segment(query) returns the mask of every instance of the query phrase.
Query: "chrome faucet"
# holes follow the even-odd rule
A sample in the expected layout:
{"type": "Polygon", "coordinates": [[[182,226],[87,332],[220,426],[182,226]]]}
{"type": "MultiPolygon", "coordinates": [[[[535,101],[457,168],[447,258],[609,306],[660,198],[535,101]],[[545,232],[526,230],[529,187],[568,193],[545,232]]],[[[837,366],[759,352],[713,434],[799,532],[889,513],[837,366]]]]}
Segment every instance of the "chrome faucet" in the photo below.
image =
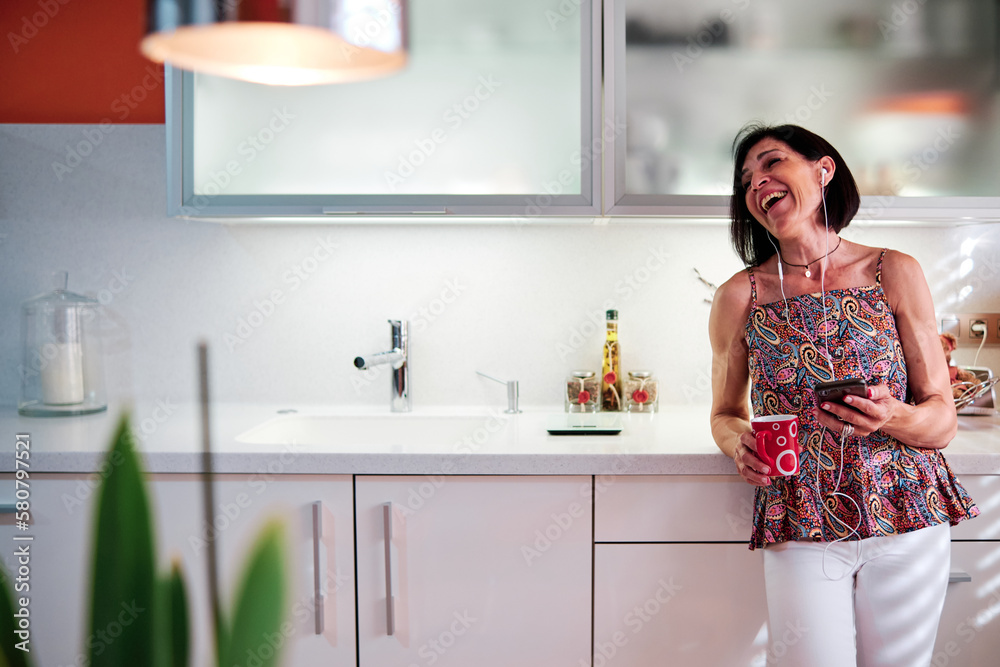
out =
{"type": "Polygon", "coordinates": [[[354,362],[355,367],[360,370],[365,370],[369,368],[389,364],[392,368],[392,392],[390,400],[390,408],[392,412],[409,412],[412,408],[412,402],[409,391],[408,356],[408,322],[404,320],[387,320],[391,326],[392,347],[390,351],[373,354],[366,357],[355,357],[354,362]]]}

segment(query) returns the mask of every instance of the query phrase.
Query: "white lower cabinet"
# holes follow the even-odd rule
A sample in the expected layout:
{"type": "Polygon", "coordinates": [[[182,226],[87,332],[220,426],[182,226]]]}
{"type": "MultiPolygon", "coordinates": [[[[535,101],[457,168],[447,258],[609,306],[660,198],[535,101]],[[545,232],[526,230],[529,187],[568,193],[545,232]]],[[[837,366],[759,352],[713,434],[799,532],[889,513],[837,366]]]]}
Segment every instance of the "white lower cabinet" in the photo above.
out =
{"type": "Polygon", "coordinates": [[[949,585],[944,607],[939,625],[934,655],[931,663],[932,667],[983,667],[996,665],[1000,660],[1000,542],[952,542],[952,581],[949,585]]]}
{"type": "Polygon", "coordinates": [[[649,665],[686,665],[738,667],[764,665],[767,649],[767,623],[762,551],[749,552],[747,542],[751,527],[753,488],[732,476],[628,476],[595,491],[594,667],[645,667],[649,665]]]}
{"type": "MultiPolygon", "coordinates": [[[[212,529],[204,519],[200,477],[193,475],[156,474],[148,477],[155,523],[155,537],[161,575],[173,560],[181,560],[187,584],[193,665],[212,664],[205,542],[211,534],[218,539],[220,584],[224,609],[231,610],[236,587],[256,536],[269,517],[279,518],[286,525],[289,593],[287,622],[278,632],[265,637],[240,664],[255,665],[255,659],[281,648],[284,665],[356,665],[352,480],[350,476],[310,475],[217,475],[212,529]],[[314,600],[315,566],[312,511],[316,500],[322,503],[319,564],[324,624],[317,628],[314,600]]],[[[13,551],[17,544],[30,544],[31,649],[37,665],[85,665],[88,641],[98,649],[105,641],[114,641],[115,627],[91,635],[88,621],[90,609],[97,475],[39,474],[31,477],[31,513],[33,522],[28,531],[17,531],[11,514],[0,514],[0,539],[10,546],[2,551],[8,573],[16,562],[13,551]],[[13,535],[32,535],[31,542],[13,542],[13,535]]],[[[144,612],[127,600],[122,602],[125,615],[144,612]]],[[[14,486],[10,475],[4,475],[0,482],[7,488],[14,486]]]]}
{"type": "Polygon", "coordinates": [[[763,665],[767,648],[766,615],[761,552],[748,552],[746,544],[598,544],[595,548],[594,619],[594,667],[646,667],[650,665],[687,665],[731,667],[763,665]]]}
{"type": "Polygon", "coordinates": [[[992,667],[1000,662],[1000,562],[1000,475],[962,475],[961,481],[980,509],[980,517],[960,523],[952,529],[951,579],[939,625],[932,663],[932,667],[992,667]]]}
{"type": "Polygon", "coordinates": [[[578,667],[590,664],[592,518],[591,477],[359,476],[356,481],[359,663],[362,667],[437,665],[443,667],[578,667]]]}
{"type": "MultiPolygon", "coordinates": [[[[19,591],[11,591],[16,598],[24,596],[29,598],[31,659],[39,666],[83,665],[86,657],[84,640],[89,612],[90,582],[92,578],[92,553],[91,538],[96,483],[91,481],[94,476],[73,475],[31,474],[29,481],[31,522],[27,530],[17,530],[14,513],[0,513],[0,541],[3,545],[2,556],[10,587],[19,586],[19,591]],[[27,573],[22,573],[20,582],[15,581],[19,557],[14,551],[27,547],[27,573]],[[29,541],[13,541],[15,536],[33,538],[29,541]]],[[[7,505],[14,502],[14,475],[6,472],[0,479],[3,489],[0,501],[7,505]]]]}
{"type": "Polygon", "coordinates": [[[320,665],[334,667],[356,665],[353,514],[353,483],[351,475],[315,475],[229,474],[216,476],[213,526],[208,525],[203,515],[202,486],[198,475],[151,475],[158,526],[158,553],[169,558],[181,558],[186,576],[193,638],[193,664],[215,664],[210,658],[210,602],[207,595],[206,543],[211,534],[217,538],[219,571],[222,606],[231,622],[235,594],[255,541],[268,520],[277,519],[285,526],[288,594],[286,620],[278,632],[261,637],[259,644],[241,657],[239,664],[253,666],[280,648],[282,665],[309,667],[320,665]],[[317,574],[321,594],[318,605],[316,598],[317,574]]]}

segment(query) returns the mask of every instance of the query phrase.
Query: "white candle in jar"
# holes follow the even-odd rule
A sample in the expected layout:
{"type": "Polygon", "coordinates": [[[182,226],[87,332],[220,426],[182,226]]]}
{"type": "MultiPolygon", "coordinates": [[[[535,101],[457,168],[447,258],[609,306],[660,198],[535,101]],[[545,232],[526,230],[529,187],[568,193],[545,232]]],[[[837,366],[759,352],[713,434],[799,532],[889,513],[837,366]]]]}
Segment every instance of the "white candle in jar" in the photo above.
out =
{"type": "Polygon", "coordinates": [[[43,403],[51,405],[64,405],[81,403],[84,398],[83,365],[81,344],[77,342],[51,342],[44,345],[42,349],[43,362],[41,370],[41,386],[43,403]]]}

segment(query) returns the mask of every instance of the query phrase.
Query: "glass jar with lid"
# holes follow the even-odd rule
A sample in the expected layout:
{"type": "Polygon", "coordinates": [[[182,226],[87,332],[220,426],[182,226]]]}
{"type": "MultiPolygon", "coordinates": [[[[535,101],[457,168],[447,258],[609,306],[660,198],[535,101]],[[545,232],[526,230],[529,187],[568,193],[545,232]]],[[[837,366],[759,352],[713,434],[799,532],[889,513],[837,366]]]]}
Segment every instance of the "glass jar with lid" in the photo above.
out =
{"type": "Polygon", "coordinates": [[[627,412],[651,413],[657,411],[657,394],[658,384],[651,371],[630,371],[624,383],[624,392],[625,404],[627,412]]]}
{"type": "Polygon", "coordinates": [[[581,370],[572,372],[566,380],[566,390],[564,396],[565,408],[567,412],[576,413],[598,412],[600,405],[600,382],[594,371],[581,370]]]}
{"type": "Polygon", "coordinates": [[[29,416],[59,416],[80,415],[103,411],[107,408],[101,351],[99,304],[96,300],[67,291],[68,276],[65,271],[54,274],[54,290],[28,300],[22,304],[22,328],[23,358],[19,370],[21,389],[17,412],[29,416]]]}

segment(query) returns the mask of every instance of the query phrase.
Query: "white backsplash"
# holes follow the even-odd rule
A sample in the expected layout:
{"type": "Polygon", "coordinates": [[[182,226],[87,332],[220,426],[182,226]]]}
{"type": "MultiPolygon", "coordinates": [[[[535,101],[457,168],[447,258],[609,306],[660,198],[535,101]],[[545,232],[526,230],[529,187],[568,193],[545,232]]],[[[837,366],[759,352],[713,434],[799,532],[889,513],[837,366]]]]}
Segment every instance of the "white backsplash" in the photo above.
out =
{"type": "MultiPolygon", "coordinates": [[[[202,337],[211,343],[212,387],[215,400],[388,406],[389,374],[354,370],[353,357],[389,348],[389,317],[411,320],[411,381],[415,409],[429,405],[505,405],[505,389],[474,374],[475,369],[520,382],[522,405],[559,405],[566,372],[600,366],[604,309],[619,309],[624,369],[651,369],[660,379],[660,401],[665,404],[708,403],[711,353],[707,338],[708,292],[692,270],[720,283],[741,267],[729,246],[725,222],[612,221],[605,224],[528,223],[408,224],[234,225],[173,219],[166,217],[164,126],[118,125],[107,135],[87,125],[0,125],[0,259],[4,284],[0,298],[0,404],[15,404],[19,393],[20,302],[49,288],[51,272],[65,268],[70,274],[70,289],[99,298],[105,305],[106,359],[110,401],[181,402],[195,399],[195,342],[202,337]],[[88,141],[93,150],[76,165],[67,162],[67,148],[88,141]]],[[[845,231],[846,238],[871,245],[887,245],[914,255],[924,268],[940,311],[979,312],[1000,310],[1000,224],[939,228],[858,224],[845,231]]],[[[979,363],[998,368],[1000,349],[985,349],[979,363]]],[[[975,349],[959,349],[958,362],[971,363],[975,349]]]]}

